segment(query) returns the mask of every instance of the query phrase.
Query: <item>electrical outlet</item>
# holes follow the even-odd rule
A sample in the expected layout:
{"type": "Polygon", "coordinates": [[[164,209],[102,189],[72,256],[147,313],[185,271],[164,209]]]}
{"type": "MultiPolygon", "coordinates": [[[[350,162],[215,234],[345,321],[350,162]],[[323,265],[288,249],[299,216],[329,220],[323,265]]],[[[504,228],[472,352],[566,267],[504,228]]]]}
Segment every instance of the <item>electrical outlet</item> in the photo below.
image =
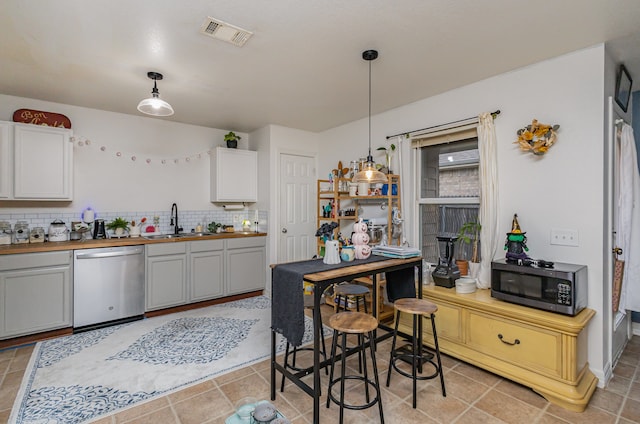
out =
{"type": "Polygon", "coordinates": [[[577,230],[569,229],[551,229],[551,239],[550,244],[554,245],[575,246],[575,247],[579,246],[579,239],[577,230]]]}

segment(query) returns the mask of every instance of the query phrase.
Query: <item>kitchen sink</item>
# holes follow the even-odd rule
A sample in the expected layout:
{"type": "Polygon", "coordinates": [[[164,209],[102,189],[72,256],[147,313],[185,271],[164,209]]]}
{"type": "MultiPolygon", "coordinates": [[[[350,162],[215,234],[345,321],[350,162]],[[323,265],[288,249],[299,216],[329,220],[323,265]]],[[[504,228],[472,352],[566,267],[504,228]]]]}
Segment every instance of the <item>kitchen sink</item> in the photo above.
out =
{"type": "Polygon", "coordinates": [[[188,233],[180,233],[179,236],[186,237],[194,237],[211,236],[215,236],[220,234],[208,232],[190,232],[188,233]]]}
{"type": "Polygon", "coordinates": [[[159,234],[157,235],[151,235],[143,236],[143,238],[150,240],[168,239],[184,237],[186,235],[184,234],[159,234]]]}

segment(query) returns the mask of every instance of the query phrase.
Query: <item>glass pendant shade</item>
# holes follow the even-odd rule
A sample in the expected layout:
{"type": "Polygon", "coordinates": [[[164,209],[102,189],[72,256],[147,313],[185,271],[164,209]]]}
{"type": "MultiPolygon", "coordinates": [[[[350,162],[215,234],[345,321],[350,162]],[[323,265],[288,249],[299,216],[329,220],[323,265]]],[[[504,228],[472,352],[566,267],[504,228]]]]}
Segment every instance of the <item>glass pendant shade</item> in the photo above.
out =
{"type": "Polygon", "coordinates": [[[152,90],[152,97],[143,100],[138,104],[137,109],[143,113],[154,116],[170,116],[174,114],[174,110],[170,104],[159,97],[159,92],[157,86],[157,80],[163,80],[163,75],[156,72],[148,72],[147,75],[150,79],[154,80],[154,86],[152,90]]]}
{"type": "Polygon", "coordinates": [[[142,100],[138,105],[137,108],[140,112],[151,115],[156,116],[170,116],[174,114],[174,111],[170,104],[163,100],[159,98],[157,94],[153,93],[153,97],[142,100]]]}
{"type": "Polygon", "coordinates": [[[388,176],[376,169],[375,163],[373,161],[371,157],[369,157],[363,169],[354,176],[352,181],[355,183],[368,183],[372,184],[383,183],[388,183],[388,176]]]}

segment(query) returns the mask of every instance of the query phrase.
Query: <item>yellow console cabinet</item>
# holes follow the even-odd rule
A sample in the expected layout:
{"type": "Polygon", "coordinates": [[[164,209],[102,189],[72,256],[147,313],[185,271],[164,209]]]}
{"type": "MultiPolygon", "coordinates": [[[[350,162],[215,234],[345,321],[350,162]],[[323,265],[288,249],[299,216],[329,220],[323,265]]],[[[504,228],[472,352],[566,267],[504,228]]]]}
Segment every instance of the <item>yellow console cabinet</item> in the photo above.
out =
{"type": "MultiPolygon", "coordinates": [[[[592,309],[585,309],[573,317],[513,304],[492,298],[489,290],[480,290],[470,294],[457,294],[454,288],[446,288],[429,285],[424,287],[424,296],[438,305],[437,326],[440,351],[444,353],[531,388],[553,403],[572,411],[581,412],[585,409],[597,385],[597,377],[588,369],[587,354],[587,332],[583,331],[595,313],[592,309]]],[[[401,316],[399,330],[411,335],[411,316],[401,316]]],[[[427,317],[423,328],[426,344],[432,346],[431,326],[427,317]]]]}

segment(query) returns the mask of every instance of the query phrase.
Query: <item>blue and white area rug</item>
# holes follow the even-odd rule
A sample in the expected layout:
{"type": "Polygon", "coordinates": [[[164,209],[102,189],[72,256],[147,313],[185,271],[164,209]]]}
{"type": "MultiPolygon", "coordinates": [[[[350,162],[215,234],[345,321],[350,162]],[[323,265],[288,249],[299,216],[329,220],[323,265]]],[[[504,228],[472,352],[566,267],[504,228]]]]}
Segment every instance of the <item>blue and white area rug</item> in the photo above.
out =
{"type": "MultiPolygon", "coordinates": [[[[268,358],[270,354],[271,301],[267,296],[251,298],[175,314],[156,317],[37,343],[28,366],[9,421],[13,424],[67,424],[87,422],[141,402],[155,398],[268,358]]],[[[304,343],[312,341],[312,321],[306,317],[304,343]]],[[[283,352],[286,341],[278,335],[277,352],[283,352]]]]}

